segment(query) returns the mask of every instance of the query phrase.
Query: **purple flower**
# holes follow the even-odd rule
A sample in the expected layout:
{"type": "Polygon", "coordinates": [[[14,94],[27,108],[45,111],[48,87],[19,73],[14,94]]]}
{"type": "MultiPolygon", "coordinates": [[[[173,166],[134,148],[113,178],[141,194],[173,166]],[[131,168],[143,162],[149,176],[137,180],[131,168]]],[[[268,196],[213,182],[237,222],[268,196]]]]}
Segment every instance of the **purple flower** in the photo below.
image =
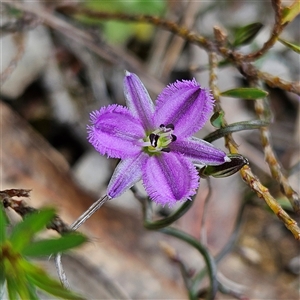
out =
{"type": "Polygon", "coordinates": [[[120,195],[126,190],[142,179],[145,189],[152,200],[162,205],[167,204],[171,206],[178,201],[185,201],[195,194],[199,184],[199,177],[193,163],[204,165],[219,165],[229,160],[225,153],[207,142],[190,136],[203,127],[212,112],[214,100],[208,91],[202,88],[195,80],[178,81],[166,87],[158,97],[155,106],[143,84],[135,74],[126,72],[124,87],[126,101],[128,108],[114,104],[91,113],[92,126],[88,126],[88,140],[102,155],[122,159],[116,168],[108,186],[107,193],[108,197],[114,198],[120,195]]]}

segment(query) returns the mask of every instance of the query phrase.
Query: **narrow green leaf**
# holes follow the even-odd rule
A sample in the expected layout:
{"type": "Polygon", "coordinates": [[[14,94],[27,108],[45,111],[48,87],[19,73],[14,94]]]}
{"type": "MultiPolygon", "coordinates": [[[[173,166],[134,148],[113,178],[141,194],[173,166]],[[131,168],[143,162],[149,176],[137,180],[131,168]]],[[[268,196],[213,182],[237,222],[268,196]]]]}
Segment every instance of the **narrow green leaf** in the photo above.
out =
{"type": "Polygon", "coordinates": [[[0,211],[0,247],[1,245],[5,240],[6,238],[6,231],[7,221],[6,216],[4,212],[2,207],[3,207],[1,204],[0,211]]]}
{"type": "MultiPolygon", "coordinates": [[[[280,38],[278,38],[279,41],[286,46],[297,53],[300,53],[300,45],[297,45],[289,42],[280,38]]],[[[300,7],[300,4],[299,5],[300,7]]]]}
{"type": "Polygon", "coordinates": [[[224,111],[217,111],[219,112],[215,112],[210,119],[211,124],[215,127],[218,128],[220,128],[224,126],[224,113],[225,115],[224,111]]]}
{"type": "Polygon", "coordinates": [[[60,282],[49,277],[44,270],[34,265],[27,262],[25,267],[28,270],[27,275],[31,283],[32,283],[38,287],[42,290],[50,294],[63,299],[69,299],[80,300],[84,299],[84,298],[77,294],[64,288],[61,284],[60,282]]]}
{"type": "Polygon", "coordinates": [[[7,283],[7,287],[9,298],[15,300],[20,298],[23,299],[29,299],[31,300],[31,296],[32,294],[27,285],[27,281],[25,277],[21,271],[20,275],[18,272],[17,276],[7,276],[6,279],[7,283]]]}
{"type": "Polygon", "coordinates": [[[17,291],[18,287],[16,283],[12,277],[8,276],[6,279],[7,289],[9,300],[15,300],[19,299],[19,297],[17,291]]]}
{"type": "Polygon", "coordinates": [[[20,296],[21,299],[31,299],[31,294],[30,289],[28,286],[27,278],[26,278],[24,273],[23,270],[19,270],[19,271],[14,279],[17,286],[17,291],[20,296]]]}
{"type": "Polygon", "coordinates": [[[31,242],[31,243],[25,246],[21,253],[26,256],[48,256],[48,255],[60,253],[80,245],[87,241],[86,237],[78,233],[70,233],[66,234],[60,238],[56,239],[50,239],[31,242]]]}
{"type": "Polygon", "coordinates": [[[35,285],[31,282],[30,281],[26,275],[26,271],[22,268],[22,261],[26,261],[26,260],[22,258],[20,259],[21,263],[20,265],[19,263],[19,268],[14,276],[14,278],[15,282],[18,287],[18,292],[21,298],[22,299],[39,300],[36,293],[36,289],[35,285]]]}
{"type": "Polygon", "coordinates": [[[220,93],[221,96],[237,98],[249,99],[253,100],[263,98],[267,96],[268,94],[269,93],[265,91],[257,88],[234,88],[236,89],[231,89],[220,93]]]}
{"type": "Polygon", "coordinates": [[[218,139],[223,137],[228,134],[235,132],[246,130],[251,130],[270,125],[269,124],[269,122],[260,120],[251,120],[249,121],[239,122],[230,124],[223,128],[217,130],[204,137],[204,140],[208,142],[212,142],[218,139]]]}
{"type": "Polygon", "coordinates": [[[30,282],[30,279],[29,281],[27,277],[26,280],[26,291],[28,294],[28,299],[33,300],[39,300],[39,299],[36,292],[36,288],[34,284],[35,283],[30,282]]]}
{"type": "Polygon", "coordinates": [[[0,262],[0,300],[1,298],[2,290],[3,290],[5,283],[5,272],[3,259],[1,259],[0,262]]]}
{"type": "Polygon", "coordinates": [[[286,24],[284,23],[290,22],[297,17],[300,12],[300,7],[299,0],[295,0],[293,4],[288,7],[285,7],[282,12],[282,20],[281,24],[286,24]]]}
{"type": "Polygon", "coordinates": [[[54,217],[55,213],[54,209],[44,209],[42,210],[31,214],[24,218],[24,220],[16,225],[13,230],[11,236],[11,242],[13,246],[15,251],[20,251],[28,244],[29,244],[33,236],[38,232],[45,228],[54,217]]]}
{"type": "Polygon", "coordinates": [[[252,23],[250,24],[239,28],[235,31],[234,38],[233,46],[239,46],[243,45],[248,44],[252,41],[261,29],[263,26],[263,24],[258,22],[256,23],[252,23]]]}

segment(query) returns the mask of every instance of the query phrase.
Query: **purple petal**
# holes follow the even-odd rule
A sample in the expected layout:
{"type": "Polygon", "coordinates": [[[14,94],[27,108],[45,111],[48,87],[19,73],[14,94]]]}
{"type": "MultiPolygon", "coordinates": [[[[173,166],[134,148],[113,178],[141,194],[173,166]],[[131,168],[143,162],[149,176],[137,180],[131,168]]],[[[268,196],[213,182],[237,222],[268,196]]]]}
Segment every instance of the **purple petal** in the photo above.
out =
{"type": "Polygon", "coordinates": [[[141,146],[138,146],[138,140],[143,139],[145,134],[144,129],[138,119],[134,118],[128,109],[122,106],[116,105],[110,105],[110,106],[102,108],[98,111],[91,112],[90,118],[93,125],[88,126],[88,140],[95,148],[99,152],[103,155],[107,155],[110,157],[121,158],[125,158],[134,156],[141,152],[141,146]]]}
{"type": "Polygon", "coordinates": [[[113,174],[108,186],[107,190],[107,194],[110,198],[114,198],[119,196],[128,189],[141,179],[142,175],[142,167],[145,163],[147,156],[145,153],[141,152],[140,154],[134,157],[123,160],[118,164],[113,174]]]}
{"type": "Polygon", "coordinates": [[[126,101],[128,107],[135,117],[136,116],[140,120],[146,130],[153,130],[154,128],[152,123],[152,119],[154,111],[154,105],[146,89],[143,84],[140,80],[138,76],[132,73],[126,72],[126,75],[124,79],[124,90],[126,101]]]}
{"type": "Polygon", "coordinates": [[[170,150],[182,154],[186,157],[190,158],[194,163],[204,165],[219,165],[225,162],[230,160],[226,155],[226,153],[207,142],[197,138],[193,137],[188,139],[182,140],[177,140],[170,144],[170,150]]]}
{"type": "Polygon", "coordinates": [[[174,134],[182,138],[190,136],[202,128],[208,119],[213,109],[213,104],[214,100],[208,90],[201,88],[195,79],[191,81],[185,80],[183,82],[178,81],[166,87],[158,97],[156,103],[156,108],[154,118],[155,127],[157,127],[161,124],[173,124],[175,127],[174,134]]]}
{"type": "Polygon", "coordinates": [[[196,170],[190,161],[179,154],[175,153],[163,153],[159,155],[150,156],[143,168],[143,182],[146,190],[150,198],[158,204],[171,206],[178,201],[184,201],[191,198],[190,196],[194,195],[199,184],[196,170]]]}

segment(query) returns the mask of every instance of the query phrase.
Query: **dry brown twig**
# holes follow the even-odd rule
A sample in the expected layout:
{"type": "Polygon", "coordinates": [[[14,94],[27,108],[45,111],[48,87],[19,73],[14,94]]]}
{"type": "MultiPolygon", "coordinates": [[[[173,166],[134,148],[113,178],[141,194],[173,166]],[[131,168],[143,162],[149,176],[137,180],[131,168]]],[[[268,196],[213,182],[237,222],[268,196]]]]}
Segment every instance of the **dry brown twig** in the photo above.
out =
{"type": "Polygon", "coordinates": [[[12,38],[17,50],[15,54],[12,58],[8,65],[2,72],[0,76],[0,86],[2,86],[9,78],[17,66],[19,62],[22,58],[24,54],[26,45],[26,35],[25,31],[31,29],[35,28],[41,21],[40,19],[33,16],[29,13],[25,13],[22,17],[14,22],[7,22],[3,24],[0,28],[0,37],[4,37],[6,35],[11,34],[12,38]]]}
{"type": "MultiPolygon", "coordinates": [[[[260,130],[262,146],[263,146],[265,155],[265,159],[269,166],[272,176],[280,185],[282,193],[288,198],[295,212],[299,214],[300,212],[300,202],[299,195],[294,191],[289,183],[287,178],[283,174],[282,167],[277,159],[271,144],[269,131],[268,127],[261,127],[260,130]]],[[[260,119],[263,120],[265,119],[266,111],[267,109],[264,103],[267,99],[259,99],[255,101],[255,110],[260,119]]]]}
{"type": "MultiPolygon", "coordinates": [[[[294,235],[295,239],[300,240],[300,229],[297,224],[297,222],[290,217],[282,208],[278,203],[274,197],[270,194],[268,190],[253,173],[249,165],[245,165],[240,171],[241,176],[253,191],[255,191],[259,198],[263,199],[271,209],[274,213],[285,225],[292,233],[294,235]]],[[[218,65],[217,57],[216,53],[210,53],[209,57],[210,59],[210,87],[216,100],[215,111],[221,111],[222,109],[219,96],[219,92],[217,88],[216,82],[217,78],[216,70],[218,65]]],[[[275,173],[277,177],[278,173],[280,177],[280,184],[283,185],[287,192],[290,192],[290,187],[287,182],[287,180],[284,180],[282,174],[278,168],[277,168],[279,164],[274,156],[270,156],[270,151],[272,151],[270,144],[266,143],[268,147],[266,154],[267,160],[271,161],[270,167],[275,173]]],[[[225,135],[225,144],[231,153],[236,154],[238,153],[238,147],[233,138],[231,134],[225,135]]],[[[293,197],[298,196],[292,189],[293,197]]],[[[223,127],[227,125],[226,120],[224,119],[223,127]]],[[[267,129],[262,129],[264,134],[267,132],[267,129]]],[[[268,140],[264,141],[267,142],[268,140]]]]}
{"type": "MultiPolygon", "coordinates": [[[[27,205],[26,201],[22,199],[17,201],[14,197],[23,198],[29,198],[31,190],[25,189],[11,189],[7,190],[0,191],[0,200],[5,208],[10,208],[23,218],[29,214],[39,211],[37,209],[27,205]]],[[[57,215],[55,217],[47,227],[48,229],[52,229],[56,231],[60,234],[63,234],[71,231],[70,227],[57,215]]]]}
{"type": "MultiPolygon", "coordinates": [[[[85,8],[72,6],[73,7],[60,7],[59,11],[69,15],[83,14],[89,17],[105,20],[110,20],[115,19],[126,22],[139,22],[151,24],[171,32],[178,36],[182,37],[186,41],[195,44],[208,51],[215,51],[230,61],[235,65],[242,75],[246,75],[253,78],[259,78],[272,87],[278,87],[284,90],[300,95],[300,86],[299,82],[289,82],[281,79],[266,72],[262,72],[257,69],[250,63],[242,60],[243,54],[232,50],[217,42],[207,39],[202,36],[172,22],[161,18],[147,15],[130,15],[119,13],[109,13],[90,10],[85,8]]],[[[134,71],[142,70],[141,64],[131,57],[123,53],[119,55],[115,52],[113,56],[98,45],[98,41],[94,41],[91,35],[73,26],[50,13],[24,5],[25,4],[7,1],[6,4],[37,16],[37,18],[42,19],[44,24],[56,30],[78,42],[82,43],[88,48],[105,59],[116,64],[120,64],[120,58],[125,67],[129,64],[134,71]]],[[[152,77],[151,82],[155,80],[152,77]]],[[[148,75],[148,80],[150,79],[148,75]]]]}
{"type": "Polygon", "coordinates": [[[11,60],[7,67],[4,69],[0,76],[0,86],[2,86],[11,75],[17,66],[19,61],[22,59],[25,49],[25,36],[23,32],[19,32],[14,34],[13,39],[17,47],[17,51],[13,58],[11,60]]]}
{"type": "MultiPolygon", "coordinates": [[[[184,45],[185,41],[185,40],[177,36],[174,36],[168,46],[165,53],[164,60],[160,66],[162,74],[162,78],[166,78],[170,73],[174,67],[176,63],[184,45]]],[[[183,27],[184,26],[188,28],[192,28],[198,9],[200,2],[190,1],[187,2],[185,8],[181,23],[183,27]]]]}
{"type": "MultiPolygon", "coordinates": [[[[215,52],[221,55],[226,59],[233,63],[243,76],[246,75],[252,78],[259,78],[271,86],[280,88],[294,93],[300,95],[300,86],[299,82],[289,82],[281,79],[266,72],[262,72],[257,69],[251,64],[250,60],[252,60],[263,55],[274,43],[277,39],[282,27],[274,26],[276,35],[272,34],[270,40],[257,53],[249,54],[249,61],[243,58],[248,56],[224,46],[224,44],[210,40],[198,34],[193,32],[188,29],[173,22],[149,15],[131,15],[120,13],[111,13],[95,11],[80,7],[61,7],[59,10],[68,15],[72,15],[81,14],[90,17],[105,20],[110,20],[115,19],[126,22],[139,22],[151,24],[171,32],[178,36],[182,37],[186,41],[195,44],[209,52],[215,52]]],[[[276,13],[276,20],[280,14],[276,13]]]]}
{"type": "Polygon", "coordinates": [[[236,60],[245,61],[253,61],[263,56],[269,49],[273,47],[276,42],[278,38],[278,37],[284,28],[285,26],[281,24],[282,15],[281,0],[271,0],[272,4],[275,15],[274,25],[271,31],[269,39],[265,42],[261,49],[256,50],[255,52],[244,55],[242,55],[239,53],[235,53],[234,55],[236,60]]]}

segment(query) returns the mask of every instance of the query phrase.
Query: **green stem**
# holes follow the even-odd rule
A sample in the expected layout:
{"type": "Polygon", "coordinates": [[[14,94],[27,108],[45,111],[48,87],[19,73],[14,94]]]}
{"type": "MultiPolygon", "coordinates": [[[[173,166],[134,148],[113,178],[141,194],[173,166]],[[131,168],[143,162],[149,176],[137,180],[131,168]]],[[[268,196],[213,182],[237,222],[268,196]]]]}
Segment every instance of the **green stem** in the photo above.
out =
{"type": "Polygon", "coordinates": [[[147,210],[144,214],[145,217],[144,222],[144,227],[150,230],[157,230],[166,227],[170,225],[177,220],[187,212],[192,205],[193,204],[193,200],[191,201],[186,201],[178,210],[174,212],[169,216],[163,219],[155,221],[150,221],[150,215],[149,211],[150,209],[148,207],[144,209],[147,210]]]}
{"type": "MultiPolygon", "coordinates": [[[[238,236],[243,221],[243,217],[246,205],[247,205],[247,201],[244,201],[242,204],[238,213],[234,228],[234,230],[226,244],[223,248],[220,253],[216,255],[214,259],[215,263],[219,262],[223,259],[225,255],[231,251],[234,246],[238,236]]],[[[207,271],[205,267],[204,269],[199,272],[194,279],[193,284],[193,288],[191,289],[195,289],[199,284],[206,274],[207,271]]]]}
{"type": "MultiPolygon", "coordinates": [[[[218,290],[217,274],[217,270],[216,265],[214,259],[205,247],[194,238],[191,236],[177,229],[171,227],[167,227],[159,230],[161,232],[175,237],[184,241],[192,246],[198,250],[202,255],[204,259],[208,273],[210,283],[210,287],[207,296],[207,300],[211,300],[215,299],[216,294],[218,290]]],[[[189,299],[194,300],[198,299],[198,290],[194,285],[194,289],[189,289],[189,299]]]]}

